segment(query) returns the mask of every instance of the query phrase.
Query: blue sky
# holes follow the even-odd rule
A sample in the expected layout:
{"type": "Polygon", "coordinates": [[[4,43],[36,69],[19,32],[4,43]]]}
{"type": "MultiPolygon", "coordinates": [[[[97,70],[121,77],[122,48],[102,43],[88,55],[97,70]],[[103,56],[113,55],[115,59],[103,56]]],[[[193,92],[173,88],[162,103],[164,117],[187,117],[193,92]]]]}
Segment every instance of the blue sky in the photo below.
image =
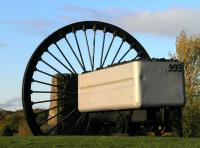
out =
{"type": "Polygon", "coordinates": [[[74,22],[86,20],[96,20],[108,22],[124,29],[133,35],[145,48],[151,57],[163,57],[167,58],[169,52],[175,53],[175,44],[176,38],[180,31],[185,30],[190,34],[196,34],[200,33],[200,1],[196,0],[176,0],[172,1],[166,0],[154,0],[150,1],[146,0],[135,1],[131,0],[76,0],[61,0],[57,1],[49,0],[42,0],[38,1],[32,0],[27,1],[23,0],[14,1],[12,0],[1,1],[0,10],[0,107],[7,109],[16,109],[21,107],[21,88],[24,70],[31,55],[40,42],[51,33],[61,27],[74,22]]]}

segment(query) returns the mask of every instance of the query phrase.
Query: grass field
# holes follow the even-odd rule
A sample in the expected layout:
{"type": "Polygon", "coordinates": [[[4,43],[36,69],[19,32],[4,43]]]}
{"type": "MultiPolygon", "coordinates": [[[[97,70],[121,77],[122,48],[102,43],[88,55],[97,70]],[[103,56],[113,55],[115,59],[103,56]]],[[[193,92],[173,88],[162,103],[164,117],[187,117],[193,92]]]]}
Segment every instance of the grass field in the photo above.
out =
{"type": "Polygon", "coordinates": [[[37,137],[21,137],[15,136],[13,137],[0,137],[0,148],[7,148],[12,147],[16,148],[29,147],[39,148],[42,147],[46,148],[57,147],[82,147],[101,148],[110,147],[114,148],[117,147],[121,148],[126,147],[150,148],[165,148],[169,147],[180,148],[200,148],[200,138],[185,138],[163,137],[137,137],[115,136],[59,136],[37,137]]]}

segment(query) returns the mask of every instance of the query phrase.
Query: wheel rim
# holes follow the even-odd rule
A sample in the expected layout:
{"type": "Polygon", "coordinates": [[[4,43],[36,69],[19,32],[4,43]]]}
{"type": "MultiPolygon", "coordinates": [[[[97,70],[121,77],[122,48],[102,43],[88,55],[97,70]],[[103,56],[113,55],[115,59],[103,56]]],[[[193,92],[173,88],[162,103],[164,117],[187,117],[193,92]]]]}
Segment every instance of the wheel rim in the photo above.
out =
{"type": "MultiPolygon", "coordinates": [[[[146,59],[151,59],[140,43],[127,32],[117,27],[107,23],[94,21],[86,21],[84,22],[80,22],[68,25],[56,31],[48,37],[38,46],[28,62],[24,76],[22,90],[22,98],[23,106],[28,123],[34,135],[52,134],[53,132],[59,126],[54,126],[47,132],[42,129],[41,124],[49,121],[50,119],[46,117],[48,119],[39,122],[37,118],[38,112],[46,113],[52,109],[49,107],[52,100],[50,95],[54,93],[51,88],[54,87],[58,87],[52,84],[52,79],[57,76],[54,75],[57,74],[66,78],[66,74],[73,74],[77,75],[87,71],[91,71],[108,66],[139,58],[146,59]],[[44,108],[42,111],[36,111],[37,108],[44,108]],[[46,98],[48,99],[41,99],[46,98]]],[[[90,121],[87,113],[79,113],[76,105],[63,119],[64,119],[59,125],[63,122],[74,116],[73,114],[76,113],[80,116],[76,119],[79,125],[81,120],[85,120],[87,127],[83,127],[88,130],[90,121]]],[[[63,105],[70,106],[70,103],[63,105]]]]}

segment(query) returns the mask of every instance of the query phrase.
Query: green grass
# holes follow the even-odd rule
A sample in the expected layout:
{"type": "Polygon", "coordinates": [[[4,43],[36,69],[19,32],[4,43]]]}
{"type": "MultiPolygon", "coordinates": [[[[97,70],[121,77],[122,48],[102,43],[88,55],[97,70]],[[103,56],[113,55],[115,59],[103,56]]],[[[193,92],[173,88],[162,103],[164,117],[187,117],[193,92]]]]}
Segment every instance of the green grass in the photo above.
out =
{"type": "Polygon", "coordinates": [[[87,147],[96,148],[102,148],[109,147],[113,148],[117,147],[121,148],[128,147],[149,148],[168,148],[166,147],[172,148],[170,147],[179,148],[200,148],[200,138],[185,138],[163,137],[137,137],[115,136],[63,136],[33,137],[34,136],[24,137],[15,136],[13,137],[0,137],[0,147],[3,148],[15,147],[18,148],[29,147],[38,148],[42,147],[46,148],[57,147],[73,147],[71,148],[78,147],[84,147],[89,148],[87,147]]]}

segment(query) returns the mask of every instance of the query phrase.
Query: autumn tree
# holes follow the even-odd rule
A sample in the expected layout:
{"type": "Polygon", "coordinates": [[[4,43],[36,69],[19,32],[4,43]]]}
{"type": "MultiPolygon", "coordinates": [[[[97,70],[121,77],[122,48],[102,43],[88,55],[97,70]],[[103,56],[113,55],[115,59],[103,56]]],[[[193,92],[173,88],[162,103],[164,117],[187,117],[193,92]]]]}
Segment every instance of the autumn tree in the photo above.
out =
{"type": "Polygon", "coordinates": [[[0,136],[12,136],[13,135],[13,131],[11,129],[8,125],[1,125],[0,128],[0,136]]]}
{"type": "Polygon", "coordinates": [[[200,85],[200,35],[194,35],[190,36],[184,31],[183,30],[177,38],[176,43],[176,49],[177,57],[179,61],[184,62],[185,67],[185,78],[186,90],[186,94],[188,98],[198,98],[200,91],[199,87],[200,85]]]}
{"type": "Polygon", "coordinates": [[[29,136],[33,135],[26,121],[27,120],[22,120],[20,123],[18,130],[18,135],[23,136],[29,136]]]}
{"type": "Polygon", "coordinates": [[[179,61],[184,62],[185,83],[186,100],[186,104],[183,110],[183,120],[184,134],[187,136],[195,136],[200,137],[200,35],[189,35],[184,31],[182,31],[177,38],[176,43],[176,56],[179,61]]]}

